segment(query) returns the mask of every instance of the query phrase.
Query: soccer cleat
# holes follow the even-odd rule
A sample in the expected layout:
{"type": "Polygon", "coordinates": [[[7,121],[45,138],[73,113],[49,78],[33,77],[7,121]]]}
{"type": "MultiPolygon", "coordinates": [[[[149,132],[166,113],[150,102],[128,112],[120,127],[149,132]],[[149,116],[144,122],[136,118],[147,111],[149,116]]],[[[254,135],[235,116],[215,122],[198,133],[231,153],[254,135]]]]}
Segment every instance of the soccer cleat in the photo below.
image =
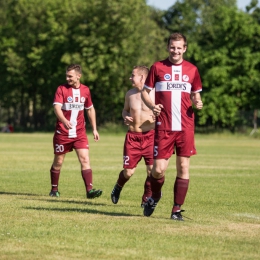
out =
{"type": "Polygon", "coordinates": [[[50,191],[49,196],[54,197],[60,197],[60,193],[57,191],[50,191]]]}
{"type": "Polygon", "coordinates": [[[93,189],[87,192],[87,198],[90,199],[96,198],[102,195],[102,190],[99,190],[93,189]]]}
{"type": "Polygon", "coordinates": [[[180,210],[176,212],[172,212],[171,215],[171,219],[179,221],[184,221],[183,217],[181,213],[182,212],[184,212],[184,210],[180,210]]]}
{"type": "Polygon", "coordinates": [[[117,184],[116,184],[113,189],[111,193],[111,199],[114,204],[117,204],[118,201],[120,196],[120,193],[122,189],[122,187],[121,187],[117,184]]]}
{"type": "Polygon", "coordinates": [[[144,201],[143,199],[141,203],[141,208],[144,208],[145,206],[146,201],[147,203],[147,196],[144,201]]]}
{"type": "Polygon", "coordinates": [[[147,199],[147,201],[144,206],[144,210],[143,212],[144,216],[148,216],[147,217],[151,216],[154,210],[157,205],[157,203],[160,201],[156,201],[151,197],[147,199]]]}

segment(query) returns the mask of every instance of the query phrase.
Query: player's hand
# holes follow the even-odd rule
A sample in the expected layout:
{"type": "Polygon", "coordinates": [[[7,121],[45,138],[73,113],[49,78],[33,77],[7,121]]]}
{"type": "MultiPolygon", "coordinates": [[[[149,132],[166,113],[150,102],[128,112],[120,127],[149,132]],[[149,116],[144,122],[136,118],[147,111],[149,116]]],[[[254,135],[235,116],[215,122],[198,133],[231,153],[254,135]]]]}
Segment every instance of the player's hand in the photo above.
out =
{"type": "Polygon", "coordinates": [[[133,118],[129,116],[126,116],[124,119],[124,124],[127,125],[131,125],[133,122],[133,118]]]}
{"type": "Polygon", "coordinates": [[[203,102],[201,100],[197,100],[194,102],[194,107],[195,105],[196,109],[200,109],[199,110],[203,108],[203,102]]]}
{"type": "Polygon", "coordinates": [[[152,109],[154,116],[159,116],[163,107],[163,105],[161,104],[156,104],[158,105],[154,105],[152,109]]]}
{"type": "Polygon", "coordinates": [[[99,134],[97,130],[93,130],[93,134],[95,142],[99,141],[100,137],[99,138],[99,134]]]}
{"type": "Polygon", "coordinates": [[[72,129],[73,127],[73,126],[70,121],[66,120],[68,121],[64,121],[63,124],[66,129],[72,129]]]}

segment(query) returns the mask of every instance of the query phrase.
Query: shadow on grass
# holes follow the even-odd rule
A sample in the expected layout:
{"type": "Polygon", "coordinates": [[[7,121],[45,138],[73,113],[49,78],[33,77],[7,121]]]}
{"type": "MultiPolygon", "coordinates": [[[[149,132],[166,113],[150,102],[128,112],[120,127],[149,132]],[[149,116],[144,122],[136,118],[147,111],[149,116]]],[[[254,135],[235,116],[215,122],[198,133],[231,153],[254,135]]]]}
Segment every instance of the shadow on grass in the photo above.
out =
{"type": "MultiPolygon", "coordinates": [[[[31,198],[32,197],[41,197],[46,196],[46,195],[15,192],[0,192],[0,195],[25,196],[30,196],[30,199],[30,200],[34,200],[47,202],[54,203],[61,203],[74,204],[90,206],[115,206],[114,204],[108,205],[104,203],[97,203],[96,199],[82,201],[67,199],[69,200],[62,200],[59,198],[46,199],[42,198],[31,198]]],[[[111,216],[115,216],[134,217],[142,217],[141,214],[131,214],[114,212],[110,212],[97,210],[89,209],[67,208],[56,208],[36,207],[23,207],[24,209],[31,210],[51,211],[70,212],[77,212],[93,214],[99,214],[111,216]]],[[[118,207],[122,205],[117,205],[117,207],[118,207]]],[[[23,199],[25,198],[20,198],[23,199]]]]}
{"type": "MultiPolygon", "coordinates": [[[[57,203],[67,203],[80,204],[95,205],[104,206],[107,204],[101,203],[94,203],[95,201],[95,199],[93,199],[90,201],[85,201],[67,200],[62,200],[58,198],[48,199],[44,199],[34,198],[36,199],[30,198],[30,200],[35,200],[48,202],[57,203]]],[[[8,195],[23,196],[42,197],[47,195],[35,194],[26,193],[10,192],[0,192],[0,195],[8,195]]]]}
{"type": "Polygon", "coordinates": [[[16,195],[31,196],[41,196],[43,195],[37,194],[26,193],[12,192],[0,192],[0,195],[16,195]]]}
{"type": "Polygon", "coordinates": [[[35,200],[48,202],[53,203],[60,203],[77,204],[92,205],[103,206],[107,206],[107,204],[101,203],[96,203],[96,200],[95,199],[91,199],[91,201],[86,199],[86,201],[70,200],[72,199],[66,200],[61,200],[60,198],[46,199],[41,199],[35,198],[37,199],[32,199],[30,200],[35,200]]]}
{"type": "MultiPolygon", "coordinates": [[[[85,199],[76,200],[70,199],[66,200],[59,198],[55,198],[55,197],[51,199],[30,198],[30,200],[34,200],[47,202],[54,203],[62,203],[73,204],[77,204],[99,206],[103,206],[114,207],[116,206],[117,208],[121,207],[125,207],[125,205],[121,204],[114,205],[112,202],[110,204],[102,203],[101,203],[96,200],[98,200],[102,197],[98,198],[90,199],[83,200],[85,199]]],[[[136,208],[136,205],[128,205],[128,207],[131,207],[136,208]]]]}
{"type": "Polygon", "coordinates": [[[99,214],[113,216],[121,216],[130,217],[128,216],[135,217],[141,217],[141,215],[130,214],[114,212],[109,212],[97,210],[90,209],[86,209],[70,208],[53,208],[35,207],[22,207],[25,209],[32,210],[49,211],[69,212],[77,212],[84,213],[95,214],[99,214]]]}

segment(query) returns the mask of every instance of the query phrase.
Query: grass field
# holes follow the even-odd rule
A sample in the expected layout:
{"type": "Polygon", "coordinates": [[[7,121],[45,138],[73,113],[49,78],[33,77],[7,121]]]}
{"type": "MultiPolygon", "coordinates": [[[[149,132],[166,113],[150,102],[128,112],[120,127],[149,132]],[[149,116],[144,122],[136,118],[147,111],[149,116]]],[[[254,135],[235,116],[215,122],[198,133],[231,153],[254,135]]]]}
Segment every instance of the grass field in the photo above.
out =
{"type": "Polygon", "coordinates": [[[135,174],[123,189],[118,205],[111,204],[110,194],[122,167],[122,151],[124,134],[113,135],[101,134],[101,141],[94,143],[90,134],[90,155],[94,178],[94,187],[104,190],[102,197],[92,200],[87,200],[78,162],[75,152],[67,154],[61,173],[59,189],[62,195],[58,199],[47,196],[50,190],[50,177],[49,170],[53,159],[52,134],[0,134],[0,259],[16,260],[33,259],[64,259],[146,259],[260,259],[260,140],[242,136],[222,135],[196,135],[197,155],[191,158],[190,185],[184,206],[186,218],[184,222],[176,222],[169,219],[172,205],[172,187],[175,176],[175,158],[172,157],[163,188],[163,196],[151,218],[144,217],[140,205],[145,177],[144,161],[140,162],[135,174]]]}

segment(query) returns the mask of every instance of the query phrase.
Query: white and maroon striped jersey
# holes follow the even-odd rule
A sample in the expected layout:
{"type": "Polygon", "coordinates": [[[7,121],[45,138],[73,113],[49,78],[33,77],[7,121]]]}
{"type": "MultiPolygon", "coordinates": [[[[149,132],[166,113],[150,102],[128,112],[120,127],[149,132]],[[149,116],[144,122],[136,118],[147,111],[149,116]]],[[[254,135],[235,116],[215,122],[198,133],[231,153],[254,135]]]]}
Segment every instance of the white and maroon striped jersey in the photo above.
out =
{"type": "Polygon", "coordinates": [[[162,104],[164,107],[156,121],[156,129],[160,130],[179,131],[190,129],[194,130],[194,114],[190,97],[191,92],[198,92],[202,91],[202,85],[199,73],[197,67],[185,60],[180,64],[176,65],[170,62],[168,58],[164,60],[156,62],[152,65],[145,83],[145,87],[149,89],[155,88],[155,104],[162,104]]]}
{"type": "Polygon", "coordinates": [[[73,138],[81,136],[86,134],[85,123],[84,112],[84,108],[87,109],[91,108],[93,105],[89,88],[81,83],[79,88],[74,88],[66,84],[60,85],[57,89],[55,94],[54,99],[53,105],[57,104],[61,105],[62,111],[66,119],[70,121],[73,127],[72,129],[66,129],[62,123],[57,119],[56,126],[56,132],[69,138],[73,138]]]}

